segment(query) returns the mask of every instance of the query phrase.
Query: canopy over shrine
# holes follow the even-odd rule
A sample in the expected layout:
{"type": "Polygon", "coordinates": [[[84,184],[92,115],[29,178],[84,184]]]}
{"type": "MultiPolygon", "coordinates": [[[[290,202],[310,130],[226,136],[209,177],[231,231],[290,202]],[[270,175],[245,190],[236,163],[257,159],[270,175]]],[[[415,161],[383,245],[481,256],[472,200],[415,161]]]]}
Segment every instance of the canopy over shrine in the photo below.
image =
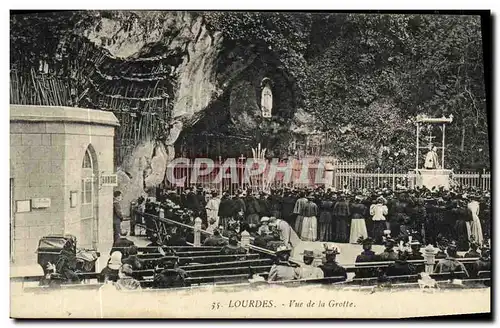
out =
{"type": "Polygon", "coordinates": [[[420,146],[420,135],[423,125],[441,125],[442,139],[442,143],[441,147],[436,147],[441,150],[441,168],[444,168],[445,141],[445,126],[453,121],[453,115],[450,115],[447,119],[446,117],[436,118],[429,117],[425,115],[418,115],[416,118],[416,165],[415,167],[417,171],[419,168],[420,148],[421,149],[425,148],[430,150],[433,144],[431,139],[436,138],[431,133],[426,137],[428,144],[424,146],[420,146]]]}
{"type": "Polygon", "coordinates": [[[449,188],[451,170],[446,170],[444,164],[446,144],[445,145],[446,125],[453,121],[453,115],[451,115],[447,118],[443,116],[439,118],[429,117],[425,115],[418,115],[416,118],[416,155],[415,172],[417,177],[416,182],[417,186],[424,186],[430,189],[434,187],[443,187],[447,189],[449,188]],[[433,126],[440,125],[441,135],[441,147],[436,146],[432,140],[437,137],[433,135],[433,126]],[[421,149],[429,149],[425,159],[426,163],[423,169],[421,169],[419,164],[421,155],[420,152],[421,149]],[[441,162],[439,166],[437,154],[435,150],[441,150],[441,162]],[[427,142],[422,145],[420,139],[423,134],[427,142]],[[428,135],[424,135],[426,129],[428,131],[428,135]],[[429,160],[432,165],[428,166],[428,160],[429,160]]]}

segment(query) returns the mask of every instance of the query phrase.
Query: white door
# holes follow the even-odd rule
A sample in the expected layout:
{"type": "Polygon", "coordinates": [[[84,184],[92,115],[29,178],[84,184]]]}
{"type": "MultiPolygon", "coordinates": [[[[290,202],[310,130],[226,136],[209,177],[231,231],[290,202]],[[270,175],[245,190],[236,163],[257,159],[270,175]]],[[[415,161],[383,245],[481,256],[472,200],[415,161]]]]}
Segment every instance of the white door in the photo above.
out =
{"type": "Polygon", "coordinates": [[[97,247],[97,230],[96,232],[97,225],[95,212],[96,182],[96,174],[94,174],[94,167],[89,150],[87,150],[84,158],[82,167],[81,190],[81,225],[80,234],[78,242],[78,247],[91,249],[97,247]]]}

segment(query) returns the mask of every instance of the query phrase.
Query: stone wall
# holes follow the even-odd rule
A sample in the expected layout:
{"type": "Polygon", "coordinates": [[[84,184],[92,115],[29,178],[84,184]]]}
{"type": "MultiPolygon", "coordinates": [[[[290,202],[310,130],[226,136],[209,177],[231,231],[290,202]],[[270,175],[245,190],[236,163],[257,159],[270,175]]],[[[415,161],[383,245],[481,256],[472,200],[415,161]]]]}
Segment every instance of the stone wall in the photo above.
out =
{"type": "MultiPolygon", "coordinates": [[[[80,229],[81,182],[83,157],[90,144],[95,151],[99,173],[113,173],[113,147],[114,125],[118,122],[112,113],[93,111],[85,117],[86,110],[75,108],[11,105],[10,142],[11,179],[13,179],[13,217],[11,221],[14,241],[13,243],[14,265],[31,265],[36,263],[36,249],[40,238],[47,235],[70,233],[75,235],[78,240],[83,240],[80,229]],[[50,198],[50,207],[21,213],[15,208],[16,201],[32,200],[36,198],[50,198]],[[70,208],[70,191],[78,191],[78,202],[76,207],[70,208]],[[99,125],[91,124],[99,121],[99,125]]],[[[99,245],[104,245],[112,243],[112,187],[103,186],[97,190],[98,204],[97,212],[99,245]]]]}

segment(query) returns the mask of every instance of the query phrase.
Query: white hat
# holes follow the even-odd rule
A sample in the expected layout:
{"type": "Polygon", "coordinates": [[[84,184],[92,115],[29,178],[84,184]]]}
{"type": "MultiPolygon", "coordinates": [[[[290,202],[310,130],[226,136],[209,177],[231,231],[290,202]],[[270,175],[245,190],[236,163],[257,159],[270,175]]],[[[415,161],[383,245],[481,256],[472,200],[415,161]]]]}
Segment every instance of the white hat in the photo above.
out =
{"type": "Polygon", "coordinates": [[[277,253],[286,252],[291,252],[291,249],[289,248],[285,245],[281,245],[279,246],[278,246],[275,252],[277,253]]]}
{"type": "Polygon", "coordinates": [[[331,254],[340,254],[340,247],[334,244],[330,243],[325,243],[324,245],[325,251],[322,253],[331,254]]]}
{"type": "Polygon", "coordinates": [[[260,222],[267,222],[271,219],[269,217],[265,216],[261,218],[260,222]]]}
{"type": "Polygon", "coordinates": [[[122,263],[122,253],[119,251],[114,251],[111,255],[108,265],[109,268],[113,270],[117,270],[121,267],[122,263]]]}

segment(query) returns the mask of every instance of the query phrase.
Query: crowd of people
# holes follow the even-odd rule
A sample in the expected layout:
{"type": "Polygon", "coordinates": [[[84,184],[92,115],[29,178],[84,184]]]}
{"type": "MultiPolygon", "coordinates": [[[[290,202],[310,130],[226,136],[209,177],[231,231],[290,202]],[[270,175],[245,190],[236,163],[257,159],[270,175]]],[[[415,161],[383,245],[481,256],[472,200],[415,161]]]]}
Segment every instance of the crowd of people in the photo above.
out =
{"type": "MultiPolygon", "coordinates": [[[[154,203],[140,198],[137,206],[142,204],[146,212],[157,215],[161,207],[169,216],[174,210],[186,223],[191,218],[198,217],[202,219],[204,228],[212,232],[216,228],[223,230],[231,229],[231,225],[238,223],[241,231],[246,230],[255,236],[266,234],[270,229],[260,227],[264,222],[281,224],[285,230],[291,229],[300,240],[345,243],[355,244],[360,237],[371,237],[375,244],[381,244],[388,231],[393,238],[408,241],[409,235],[423,243],[436,245],[440,239],[455,240],[459,251],[467,251],[471,240],[481,245],[490,238],[491,207],[490,193],[472,188],[446,190],[442,188],[430,190],[426,188],[392,190],[386,187],[369,190],[337,190],[318,188],[288,188],[265,191],[251,191],[239,190],[232,195],[227,192],[207,191],[200,187],[194,187],[183,193],[171,190],[163,190],[154,203]]],[[[293,244],[293,236],[287,239],[293,244]]]]}
{"type": "MultiPolygon", "coordinates": [[[[188,246],[194,241],[193,225],[196,217],[203,221],[201,244],[208,246],[220,246],[220,255],[247,254],[247,249],[239,245],[244,230],[253,238],[253,245],[274,250],[276,258],[267,278],[268,282],[295,279],[320,279],[327,282],[347,279],[346,270],[335,260],[340,251],[339,243],[354,243],[362,245],[362,252],[353,261],[359,263],[391,261],[390,265],[355,268],[356,278],[379,278],[416,274],[424,271],[423,255],[420,249],[422,244],[433,244],[439,250],[435,256],[439,260],[434,269],[436,273],[460,273],[461,277],[477,277],[480,271],[489,271],[491,267],[490,248],[490,193],[472,189],[462,190],[427,189],[397,190],[382,187],[374,190],[338,191],[325,189],[287,189],[253,192],[241,190],[232,195],[227,193],[207,192],[201,188],[193,188],[184,193],[165,190],[155,199],[140,198],[132,204],[131,212],[130,235],[135,235],[135,224],[145,225],[153,252],[162,252],[163,256],[155,261],[153,288],[186,287],[186,277],[173,250],[162,246],[188,246]],[[325,249],[321,255],[307,249],[303,251],[303,263],[290,262],[291,250],[302,241],[322,241],[325,249]],[[165,217],[185,225],[168,225],[166,235],[156,234],[153,217],[165,217]],[[460,251],[467,251],[464,257],[474,259],[465,265],[458,260],[460,251]],[[371,249],[374,244],[384,245],[384,250],[377,254],[371,249]]],[[[129,231],[122,229],[121,194],[118,190],[114,195],[114,220],[115,240],[107,266],[100,272],[99,281],[112,283],[117,289],[141,289],[140,280],[135,271],[150,268],[148,263],[137,256],[138,249],[134,242],[128,239],[129,231]]],[[[75,270],[74,245],[68,242],[55,264],[50,264],[50,272],[67,281],[75,282],[79,280],[75,270]]]]}
{"type": "MultiPolygon", "coordinates": [[[[330,242],[361,244],[364,250],[356,257],[355,262],[395,261],[383,271],[372,268],[356,270],[356,278],[413,274],[423,271],[423,265],[414,265],[410,260],[424,260],[420,248],[422,244],[432,244],[439,249],[435,257],[441,260],[436,267],[437,273],[461,271],[467,276],[473,276],[490,266],[489,244],[490,232],[490,193],[472,188],[436,189],[430,190],[425,188],[392,190],[386,187],[369,190],[335,190],[320,188],[283,189],[257,192],[239,190],[231,196],[228,192],[207,191],[200,187],[194,187],[184,192],[163,189],[154,201],[140,197],[133,205],[131,226],[140,221],[147,226],[149,221],[141,213],[159,216],[161,211],[163,216],[192,226],[195,218],[201,218],[203,222],[202,228],[211,234],[202,235],[204,245],[223,246],[227,254],[245,253],[245,249],[237,245],[243,231],[247,231],[252,237],[254,246],[272,249],[276,252],[276,261],[269,275],[268,281],[279,280],[342,277],[347,273],[335,260],[340,251],[338,247],[330,242]],[[303,263],[299,266],[289,261],[290,252],[301,240],[326,242],[321,266],[312,265],[317,257],[312,250],[304,250],[303,263]],[[457,260],[459,251],[467,251],[465,257],[479,259],[467,268],[457,260]],[[372,251],[373,244],[385,245],[385,250],[379,254],[372,251]]],[[[183,243],[193,239],[191,229],[174,228],[163,241],[163,245],[176,245],[181,239],[183,243]]]]}

